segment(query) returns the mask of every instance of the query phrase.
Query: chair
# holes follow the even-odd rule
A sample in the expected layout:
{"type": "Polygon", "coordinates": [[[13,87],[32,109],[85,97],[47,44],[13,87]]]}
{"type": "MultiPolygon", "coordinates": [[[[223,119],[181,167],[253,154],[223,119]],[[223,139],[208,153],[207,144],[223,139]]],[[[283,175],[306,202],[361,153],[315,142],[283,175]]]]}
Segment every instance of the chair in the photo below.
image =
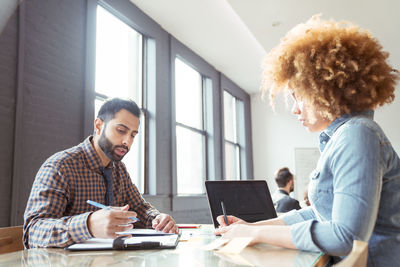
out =
{"type": "MultiPolygon", "coordinates": [[[[353,246],[352,250],[348,256],[337,264],[333,265],[335,267],[365,267],[367,263],[368,248],[368,244],[369,243],[361,241],[355,240],[353,242],[353,246]]],[[[326,254],[322,254],[316,261],[313,266],[314,267],[323,267],[328,266],[330,260],[330,256],[326,254]]]]}
{"type": "Polygon", "coordinates": [[[330,259],[330,256],[326,254],[323,254],[321,253],[320,257],[316,260],[312,266],[315,267],[323,267],[327,266],[328,263],[330,259]]]}
{"type": "Polygon", "coordinates": [[[368,243],[362,241],[354,240],[353,242],[353,246],[352,250],[348,256],[343,260],[337,264],[334,265],[334,267],[365,267],[367,264],[368,247],[368,243]]]}
{"type": "Polygon", "coordinates": [[[22,250],[24,249],[22,240],[23,232],[23,227],[21,226],[14,226],[12,227],[6,227],[0,228],[0,254],[12,252],[22,250]]]}

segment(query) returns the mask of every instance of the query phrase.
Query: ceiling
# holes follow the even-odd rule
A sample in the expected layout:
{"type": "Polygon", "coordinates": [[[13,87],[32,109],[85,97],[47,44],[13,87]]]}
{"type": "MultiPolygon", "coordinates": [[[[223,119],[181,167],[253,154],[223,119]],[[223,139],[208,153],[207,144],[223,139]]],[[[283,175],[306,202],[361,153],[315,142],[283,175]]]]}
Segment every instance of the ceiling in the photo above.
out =
{"type": "Polygon", "coordinates": [[[399,69],[400,63],[400,38],[399,34],[400,24],[398,17],[398,10],[400,10],[400,0],[338,0],[334,1],[322,0],[167,0],[130,0],[137,6],[177,39],[203,58],[221,72],[250,94],[258,92],[261,78],[261,63],[264,56],[271,48],[278,44],[280,38],[293,26],[310,18],[313,14],[322,13],[324,19],[348,20],[370,30],[390,53],[393,64],[399,69]]]}

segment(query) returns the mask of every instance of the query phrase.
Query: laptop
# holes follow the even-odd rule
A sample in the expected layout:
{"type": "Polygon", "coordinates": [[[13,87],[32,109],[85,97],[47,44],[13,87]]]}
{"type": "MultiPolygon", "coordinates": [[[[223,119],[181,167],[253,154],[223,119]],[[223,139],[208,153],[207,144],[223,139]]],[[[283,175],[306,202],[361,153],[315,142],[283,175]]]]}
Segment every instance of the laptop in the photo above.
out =
{"type": "Polygon", "coordinates": [[[267,219],[276,218],[277,216],[271,197],[267,184],[265,180],[242,180],[240,181],[206,181],[205,183],[208,200],[213,222],[215,227],[218,227],[219,225],[216,219],[218,216],[223,214],[221,202],[223,202],[227,215],[233,215],[248,222],[254,222],[267,219]]]}

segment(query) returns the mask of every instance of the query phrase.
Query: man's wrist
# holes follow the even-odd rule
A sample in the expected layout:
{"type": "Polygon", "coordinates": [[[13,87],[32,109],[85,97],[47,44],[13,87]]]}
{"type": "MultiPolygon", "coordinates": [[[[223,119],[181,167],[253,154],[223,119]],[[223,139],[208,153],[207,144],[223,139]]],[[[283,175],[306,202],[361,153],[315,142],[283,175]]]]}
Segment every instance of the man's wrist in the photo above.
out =
{"type": "Polygon", "coordinates": [[[91,233],[89,232],[88,225],[88,219],[89,215],[93,212],[88,212],[81,214],[72,216],[70,222],[68,226],[68,230],[69,234],[70,235],[73,242],[80,242],[88,239],[92,237],[91,233]]]}
{"type": "Polygon", "coordinates": [[[86,222],[86,226],[88,231],[91,236],[91,237],[95,237],[92,232],[91,227],[92,226],[90,222],[90,219],[93,213],[94,212],[90,212],[87,218],[86,222]]]}

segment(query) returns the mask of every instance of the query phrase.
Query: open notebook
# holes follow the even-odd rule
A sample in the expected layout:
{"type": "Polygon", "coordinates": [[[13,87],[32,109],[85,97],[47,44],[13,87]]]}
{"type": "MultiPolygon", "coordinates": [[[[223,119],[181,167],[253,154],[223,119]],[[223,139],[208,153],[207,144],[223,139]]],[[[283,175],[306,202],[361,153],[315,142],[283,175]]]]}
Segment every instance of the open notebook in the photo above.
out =
{"type": "Polygon", "coordinates": [[[121,236],[115,239],[109,239],[95,238],[89,239],[82,243],[73,244],[66,248],[66,250],[76,251],[91,250],[126,250],[149,249],[157,249],[174,248],[178,245],[179,235],[177,234],[169,234],[146,229],[134,229],[137,231],[122,232],[116,234],[131,234],[133,237],[121,236]]]}

